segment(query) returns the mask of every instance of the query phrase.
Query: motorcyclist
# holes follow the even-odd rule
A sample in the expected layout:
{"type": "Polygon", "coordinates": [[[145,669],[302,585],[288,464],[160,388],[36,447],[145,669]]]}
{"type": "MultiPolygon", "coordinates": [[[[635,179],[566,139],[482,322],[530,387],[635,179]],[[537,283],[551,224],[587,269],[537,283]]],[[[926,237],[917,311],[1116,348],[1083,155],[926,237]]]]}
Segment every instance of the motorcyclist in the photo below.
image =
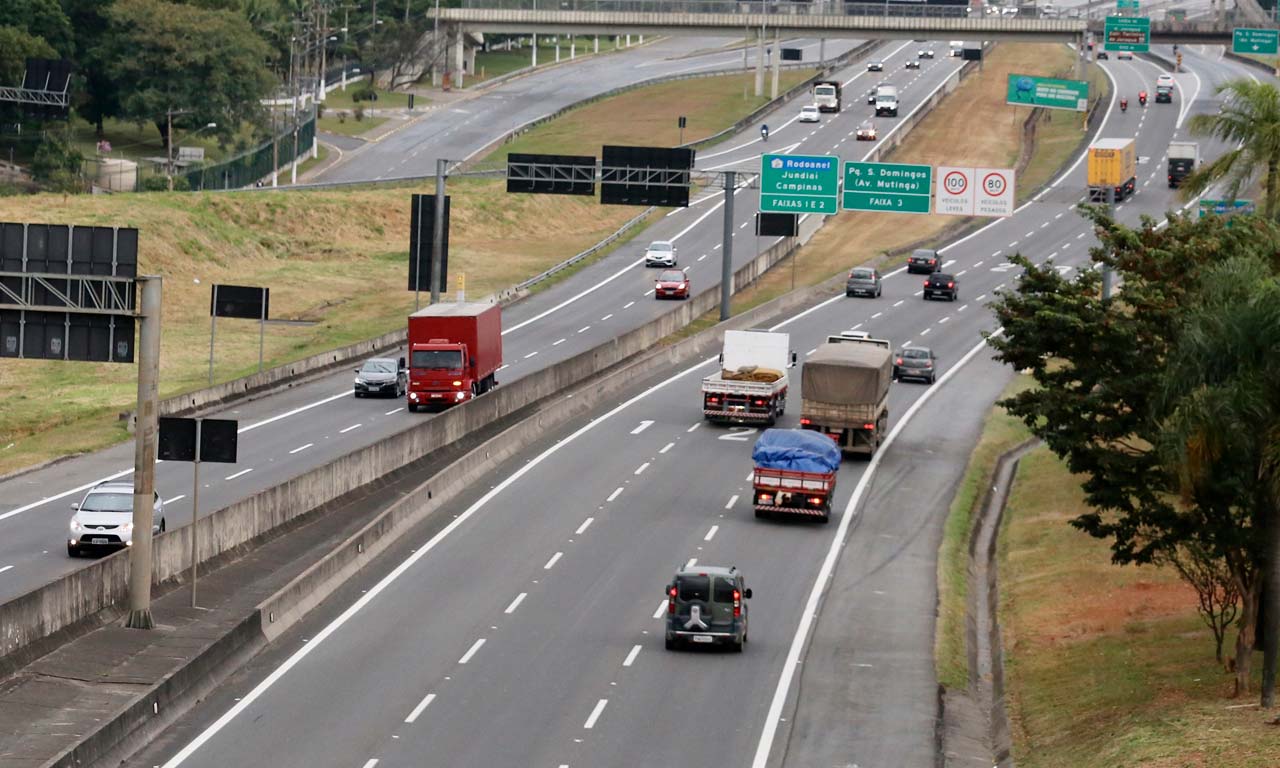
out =
{"type": "Polygon", "coordinates": [[[1147,94],[1145,90],[1141,90],[1139,94],[1139,101],[1141,106],[1145,107],[1147,100],[1147,94]]]}
{"type": "Polygon", "coordinates": [[[769,133],[769,129],[767,124],[762,124],[760,130],[761,136],[763,141],[767,142],[769,133]]]}
{"type": "Polygon", "coordinates": [[[1127,98],[1122,97],[1120,100],[1120,106],[1122,113],[1126,111],[1128,103],[1127,98]]]}

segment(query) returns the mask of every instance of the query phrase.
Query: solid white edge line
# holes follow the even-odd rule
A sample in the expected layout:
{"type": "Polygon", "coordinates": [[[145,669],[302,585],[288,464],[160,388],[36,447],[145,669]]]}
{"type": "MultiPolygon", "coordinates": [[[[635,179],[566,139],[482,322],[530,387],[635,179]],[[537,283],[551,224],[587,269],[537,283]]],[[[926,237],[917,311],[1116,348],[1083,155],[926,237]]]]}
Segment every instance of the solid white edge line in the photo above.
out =
{"type": "Polygon", "coordinates": [[[0,567],[0,573],[13,569],[16,566],[10,565],[6,566],[0,567]]]}
{"type": "MultiPolygon", "coordinates": [[[[945,383],[988,345],[985,339],[972,348],[931,387],[924,392],[907,410],[888,435],[866,467],[846,505],[836,533],[827,552],[801,614],[801,618],[782,667],[781,675],[765,719],[764,727],[752,764],[752,768],[766,768],[787,696],[811,628],[818,615],[819,602],[843,547],[857,507],[888,449],[914,416],[945,383]]],[[[999,328],[992,333],[993,337],[1001,334],[1003,329],[999,328]]]]}
{"type": "Polygon", "coordinates": [[[458,664],[467,664],[486,642],[486,638],[479,638],[458,661],[458,664]]]}
{"type": "Polygon", "coordinates": [[[182,499],[186,498],[186,494],[180,494],[178,495],[166,500],[163,500],[163,504],[166,505],[172,504],[182,499]]]}
{"type": "Polygon", "coordinates": [[[436,694],[432,693],[426,695],[422,700],[410,713],[404,720],[405,723],[412,724],[420,715],[432,702],[436,698],[436,694]]]}
{"type": "Polygon", "coordinates": [[[228,481],[236,479],[253,471],[253,468],[247,468],[224,478],[224,480],[228,481]]]}

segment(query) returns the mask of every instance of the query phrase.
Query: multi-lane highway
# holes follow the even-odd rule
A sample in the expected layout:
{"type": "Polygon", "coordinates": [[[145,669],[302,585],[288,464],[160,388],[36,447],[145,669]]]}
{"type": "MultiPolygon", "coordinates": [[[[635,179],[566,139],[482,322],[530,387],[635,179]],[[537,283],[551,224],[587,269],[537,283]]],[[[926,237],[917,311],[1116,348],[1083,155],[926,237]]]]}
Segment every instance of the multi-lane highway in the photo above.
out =
{"type": "MultiPolygon", "coordinates": [[[[224,506],[408,427],[426,414],[408,415],[400,401],[352,398],[350,373],[344,370],[282,393],[220,411],[216,415],[241,421],[240,462],[202,473],[201,507],[204,512],[224,506]]],[[[672,309],[670,304],[653,300],[653,270],[644,270],[639,261],[644,241],[619,250],[563,282],[507,310],[504,319],[505,369],[499,373],[499,381],[513,379],[591,348],[672,309]]],[[[108,477],[128,477],[132,468],[132,446],[127,444],[77,458],[0,483],[0,601],[25,592],[84,562],[67,559],[65,546],[70,509],[90,484],[108,477]]],[[[902,116],[919,106],[961,63],[948,57],[924,62],[921,70],[904,70],[905,62],[915,57],[917,44],[894,42],[878,54],[886,61],[886,72],[869,73],[858,63],[836,74],[846,85],[846,110],[815,125],[794,122],[800,102],[784,106],[769,119],[772,130],[768,148],[863,157],[875,144],[855,141],[852,134],[871,111],[860,96],[877,82],[887,80],[902,86],[902,116]]],[[[645,238],[675,240],[682,268],[687,268],[696,291],[719,284],[722,195],[709,191],[699,203],[680,209],[649,228],[645,238]]],[[[157,469],[157,487],[164,500],[170,528],[190,520],[190,466],[162,464],[157,469]]],[[[734,260],[740,266],[774,240],[756,240],[752,228],[756,192],[744,189],[737,193],[734,260]]],[[[706,165],[756,166],[762,145],[753,126],[700,159],[706,165]]],[[[878,120],[882,141],[901,119],[884,118],[878,120]]]]}
{"type": "MultiPolygon", "coordinates": [[[[918,278],[896,271],[887,276],[880,300],[833,298],[778,321],[803,359],[829,333],[856,328],[893,341],[933,347],[945,374],[936,386],[895,384],[890,395],[892,440],[873,462],[846,462],[839,474],[837,514],[830,527],[760,522],[749,511],[751,431],[707,426],[700,418],[699,378],[713,370],[714,359],[655,374],[630,396],[562,429],[492,473],[459,502],[456,519],[437,532],[416,531],[132,760],[135,765],[195,766],[237,764],[383,766],[420,765],[552,766],[791,765],[921,766],[934,764],[936,684],[932,677],[934,561],[943,515],[978,423],[1009,373],[990,361],[979,334],[995,330],[984,305],[1018,278],[1006,258],[1016,252],[1072,270],[1090,268],[1091,229],[1072,211],[1084,193],[1084,163],[1075,163],[1041,197],[942,250],[947,270],[959,277],[959,302],[923,302],[918,278]],[[689,562],[739,565],[753,589],[751,639],[745,653],[671,653],[662,648],[663,587],[676,567],[689,562]]],[[[1101,137],[1136,136],[1141,159],[1137,196],[1118,207],[1118,217],[1131,225],[1177,206],[1163,181],[1165,147],[1182,130],[1188,110],[1213,111],[1212,86],[1245,73],[1234,65],[1188,50],[1176,103],[1106,113],[1101,137]]],[[[1150,90],[1158,68],[1143,60],[1105,63],[1118,94],[1150,90]]],[[[810,145],[825,151],[861,112],[830,121],[837,130],[810,145]]]]}

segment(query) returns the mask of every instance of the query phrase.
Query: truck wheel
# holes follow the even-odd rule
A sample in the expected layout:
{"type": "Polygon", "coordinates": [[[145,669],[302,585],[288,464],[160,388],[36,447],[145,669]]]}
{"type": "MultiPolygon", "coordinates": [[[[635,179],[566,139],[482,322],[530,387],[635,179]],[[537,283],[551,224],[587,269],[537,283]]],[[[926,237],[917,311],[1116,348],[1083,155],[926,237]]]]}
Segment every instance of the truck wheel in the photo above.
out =
{"type": "Polygon", "coordinates": [[[830,511],[826,511],[828,512],[818,519],[821,524],[828,524],[830,521],[830,511]]]}
{"type": "Polygon", "coordinates": [[[413,403],[407,403],[407,410],[411,413],[417,412],[418,408],[417,404],[413,403]]]}
{"type": "Polygon", "coordinates": [[[759,519],[767,519],[769,513],[759,509],[755,509],[755,517],[759,519]]]}

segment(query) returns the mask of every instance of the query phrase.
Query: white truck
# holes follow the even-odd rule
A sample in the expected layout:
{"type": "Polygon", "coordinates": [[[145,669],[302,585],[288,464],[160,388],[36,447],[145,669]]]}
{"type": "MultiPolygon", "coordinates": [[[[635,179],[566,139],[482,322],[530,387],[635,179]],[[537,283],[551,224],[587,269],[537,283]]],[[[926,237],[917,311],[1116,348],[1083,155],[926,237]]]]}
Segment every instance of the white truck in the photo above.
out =
{"type": "Polygon", "coordinates": [[[890,85],[882,85],[877,88],[875,95],[875,116],[897,116],[899,103],[898,98],[898,91],[897,87],[890,85]]]}
{"type": "Polygon", "coordinates": [[[743,423],[762,423],[771,427],[784,412],[789,384],[788,369],[795,364],[796,355],[789,350],[789,334],[765,331],[729,331],[725,332],[720,360],[721,370],[703,379],[701,387],[704,419],[714,422],[743,423]]]}
{"type": "Polygon", "coordinates": [[[963,57],[964,41],[958,40],[949,41],[949,55],[952,57],[963,57]]]}

